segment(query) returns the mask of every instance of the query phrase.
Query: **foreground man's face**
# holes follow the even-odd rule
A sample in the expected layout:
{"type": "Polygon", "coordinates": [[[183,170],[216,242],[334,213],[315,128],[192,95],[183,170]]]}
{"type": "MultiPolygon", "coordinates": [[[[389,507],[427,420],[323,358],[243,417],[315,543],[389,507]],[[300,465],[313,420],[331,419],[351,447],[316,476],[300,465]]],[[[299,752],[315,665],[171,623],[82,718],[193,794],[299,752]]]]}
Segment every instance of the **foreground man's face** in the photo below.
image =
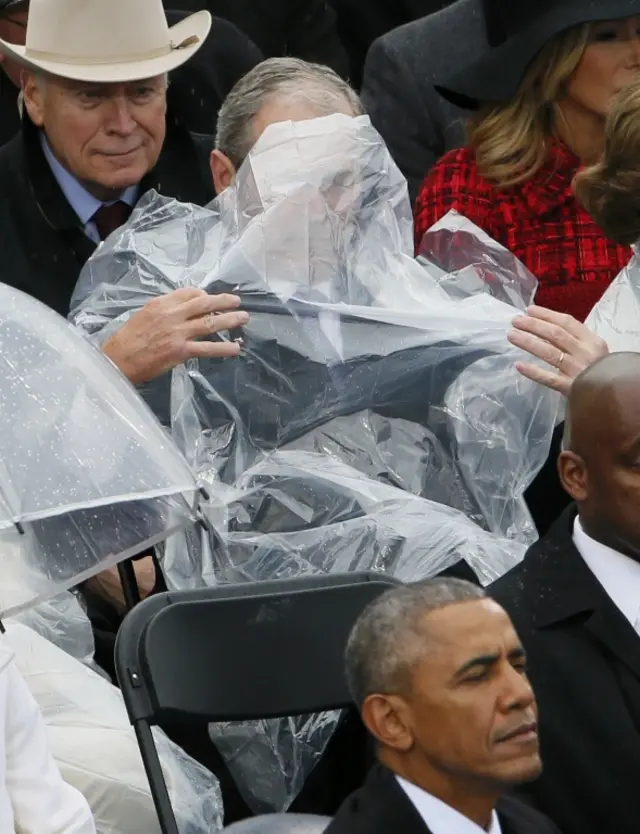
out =
{"type": "Polygon", "coordinates": [[[415,747],[428,768],[441,774],[451,774],[485,783],[488,787],[511,786],[536,778],[541,770],[537,725],[537,710],[534,696],[526,675],[526,658],[518,637],[506,612],[492,600],[485,599],[447,606],[426,616],[424,625],[425,643],[429,648],[415,667],[410,692],[405,699],[415,747]]]}
{"type": "Polygon", "coordinates": [[[107,200],[128,187],[137,184],[156,164],[165,138],[166,82],[164,76],[123,84],[102,84],[78,82],[48,77],[43,83],[28,73],[23,84],[25,106],[32,121],[44,130],[52,150],[60,162],[98,199],[107,200]]]}

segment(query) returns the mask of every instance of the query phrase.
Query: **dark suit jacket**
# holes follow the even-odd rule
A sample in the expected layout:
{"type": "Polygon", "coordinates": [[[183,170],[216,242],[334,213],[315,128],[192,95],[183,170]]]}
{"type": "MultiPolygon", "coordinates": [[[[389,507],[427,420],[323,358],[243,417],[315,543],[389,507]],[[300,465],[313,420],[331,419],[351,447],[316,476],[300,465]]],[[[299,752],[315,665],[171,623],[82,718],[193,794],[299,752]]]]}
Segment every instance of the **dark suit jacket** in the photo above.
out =
{"type": "Polygon", "coordinates": [[[343,77],[348,77],[349,67],[346,53],[338,37],[334,12],[325,0],[163,0],[165,8],[191,12],[206,9],[213,15],[232,22],[252,40],[266,58],[289,55],[309,61],[328,65],[343,77]]]}
{"type": "MultiPolygon", "coordinates": [[[[349,797],[326,830],[325,834],[430,834],[429,830],[391,772],[382,766],[376,766],[371,772],[364,786],[349,797]]],[[[514,799],[504,797],[498,804],[497,808],[502,834],[558,834],[556,827],[538,812],[514,799]]]]}
{"type": "Polygon", "coordinates": [[[348,52],[351,68],[351,81],[357,87],[361,86],[364,64],[367,53],[373,41],[398,27],[431,14],[451,4],[455,0],[328,0],[336,11],[339,35],[348,52]]]}
{"type": "Polygon", "coordinates": [[[454,4],[440,11],[392,31],[373,43],[366,60],[362,89],[363,103],[374,125],[384,138],[395,161],[408,181],[410,197],[414,202],[423,179],[430,168],[447,150],[465,145],[464,124],[465,112],[444,100],[432,86],[447,75],[465,66],[489,48],[480,0],[458,0],[454,4]]]}
{"type": "Polygon", "coordinates": [[[545,769],[542,777],[526,790],[529,798],[567,834],[636,834],[640,829],[640,791],[637,784],[640,771],[640,638],[594,577],[572,543],[572,531],[576,510],[571,506],[544,537],[529,549],[524,561],[491,586],[489,593],[508,611],[528,653],[530,676],[539,705],[541,749],[545,769]]]}

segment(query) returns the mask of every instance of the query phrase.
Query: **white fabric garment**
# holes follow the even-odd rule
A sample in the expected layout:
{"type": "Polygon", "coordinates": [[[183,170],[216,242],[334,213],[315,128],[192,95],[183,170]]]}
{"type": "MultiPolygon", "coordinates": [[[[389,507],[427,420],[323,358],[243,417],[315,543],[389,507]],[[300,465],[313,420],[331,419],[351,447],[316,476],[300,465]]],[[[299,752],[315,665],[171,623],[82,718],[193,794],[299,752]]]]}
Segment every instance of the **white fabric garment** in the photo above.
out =
{"type": "Polygon", "coordinates": [[[13,652],[0,643],[0,833],[9,834],[95,834],[95,826],[87,803],[80,793],[64,782],[49,749],[44,722],[37,705],[15,663],[13,652]]]}
{"type": "Polygon", "coordinates": [[[596,541],[586,534],[576,516],[573,533],[573,542],[586,564],[613,602],[638,633],[640,633],[640,563],[596,541]]]}
{"type": "Polygon", "coordinates": [[[453,808],[417,786],[400,777],[396,776],[398,782],[432,834],[502,834],[497,814],[493,811],[489,829],[485,830],[453,808]]]}

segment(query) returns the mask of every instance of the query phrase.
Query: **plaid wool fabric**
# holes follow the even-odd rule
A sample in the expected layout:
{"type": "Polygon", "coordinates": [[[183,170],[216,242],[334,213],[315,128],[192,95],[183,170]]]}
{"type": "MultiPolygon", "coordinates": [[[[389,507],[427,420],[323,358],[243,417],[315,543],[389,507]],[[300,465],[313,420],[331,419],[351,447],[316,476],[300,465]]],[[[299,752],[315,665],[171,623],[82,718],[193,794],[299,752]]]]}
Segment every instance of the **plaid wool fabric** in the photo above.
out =
{"type": "Polygon", "coordinates": [[[457,210],[517,256],[539,280],[536,303],[555,310],[568,313],[583,321],[612,281],[631,258],[631,249],[608,240],[574,197],[571,186],[572,180],[580,165],[579,159],[560,142],[552,141],[549,145],[549,160],[533,178],[523,184],[500,190],[494,187],[478,173],[472,149],[465,148],[449,152],[430,171],[423,183],[415,206],[415,229],[416,249],[425,231],[452,209],[457,210]]]}

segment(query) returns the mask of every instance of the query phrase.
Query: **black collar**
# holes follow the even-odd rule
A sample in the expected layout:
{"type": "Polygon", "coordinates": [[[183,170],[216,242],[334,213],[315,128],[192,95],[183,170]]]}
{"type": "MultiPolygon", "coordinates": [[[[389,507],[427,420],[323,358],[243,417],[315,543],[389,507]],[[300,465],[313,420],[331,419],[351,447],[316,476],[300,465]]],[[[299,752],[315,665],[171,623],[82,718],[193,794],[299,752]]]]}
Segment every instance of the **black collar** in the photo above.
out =
{"type": "Polygon", "coordinates": [[[516,569],[514,578],[526,603],[526,608],[535,628],[543,630],[579,622],[600,643],[626,665],[640,678],[640,641],[634,628],[615,605],[586,564],[574,544],[572,536],[577,509],[573,505],[566,510],[547,535],[530,548],[520,569],[516,569]]]}

